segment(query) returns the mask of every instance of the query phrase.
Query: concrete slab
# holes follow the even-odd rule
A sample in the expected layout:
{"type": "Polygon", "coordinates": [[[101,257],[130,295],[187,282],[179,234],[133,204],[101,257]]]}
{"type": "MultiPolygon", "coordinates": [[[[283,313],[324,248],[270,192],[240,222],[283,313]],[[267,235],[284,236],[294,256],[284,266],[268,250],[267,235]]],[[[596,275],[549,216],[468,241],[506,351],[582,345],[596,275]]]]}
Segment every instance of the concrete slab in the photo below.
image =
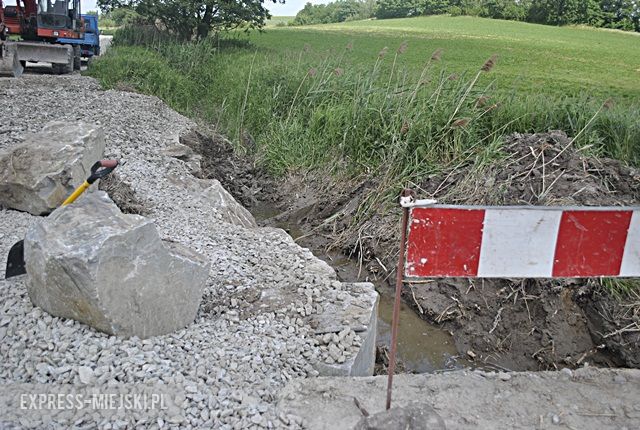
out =
{"type": "Polygon", "coordinates": [[[362,343],[358,350],[357,354],[353,355],[343,363],[328,364],[320,362],[314,366],[321,376],[372,376],[374,371],[376,350],[377,316],[379,297],[372,283],[343,283],[342,287],[347,294],[343,302],[329,303],[324,312],[316,317],[317,326],[314,332],[318,335],[329,333],[338,333],[345,329],[350,329],[356,332],[362,339],[362,343]]]}
{"type": "MultiPolygon", "coordinates": [[[[558,428],[588,430],[640,428],[640,370],[583,368],[575,371],[504,373],[487,373],[479,371],[459,371],[440,374],[397,375],[394,380],[394,406],[407,407],[422,403],[426,409],[431,408],[444,422],[447,429],[544,429],[558,428]]],[[[291,381],[280,394],[278,406],[281,412],[294,414],[303,418],[310,430],[329,430],[352,429],[363,417],[362,408],[372,415],[384,411],[386,391],[386,376],[363,378],[321,378],[291,381]]]]}

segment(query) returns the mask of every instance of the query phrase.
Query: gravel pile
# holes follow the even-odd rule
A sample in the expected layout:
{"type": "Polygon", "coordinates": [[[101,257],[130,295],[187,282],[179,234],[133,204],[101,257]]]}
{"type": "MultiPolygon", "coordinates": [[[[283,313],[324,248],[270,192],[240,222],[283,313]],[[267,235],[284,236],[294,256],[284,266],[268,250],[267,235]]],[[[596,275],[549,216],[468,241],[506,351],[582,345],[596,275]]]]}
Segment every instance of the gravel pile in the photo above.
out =
{"type": "MultiPolygon", "coordinates": [[[[181,413],[168,417],[136,416],[123,421],[103,420],[101,428],[149,427],[154,428],[300,428],[303,420],[277,411],[273,403],[278,391],[292,378],[318,375],[313,365],[320,360],[327,363],[342,363],[357,352],[362,339],[346,326],[336,333],[316,333],[317,316],[357,296],[335,280],[335,272],[278,229],[245,229],[222,222],[222,215],[213,207],[185,192],[194,181],[184,162],[162,154],[162,149],[178,142],[179,136],[194,128],[196,124],[165,106],[159,99],[128,92],[102,91],[94,79],[76,76],[25,76],[21,79],[0,79],[0,99],[17,101],[0,105],[3,127],[0,131],[0,149],[19,143],[27,132],[36,131],[50,120],[84,120],[103,124],[107,140],[106,156],[120,158],[124,163],[118,170],[118,177],[130,186],[156,224],[163,239],[178,242],[209,257],[213,266],[195,324],[174,334],[145,340],[116,338],[98,332],[82,324],[50,316],[30,304],[23,277],[0,281],[0,383],[161,383],[179,387],[186,395],[181,413]]],[[[0,274],[3,278],[7,251],[38,217],[0,208],[0,274]]],[[[97,418],[80,412],[72,419],[76,426],[90,428],[97,418]]]]}

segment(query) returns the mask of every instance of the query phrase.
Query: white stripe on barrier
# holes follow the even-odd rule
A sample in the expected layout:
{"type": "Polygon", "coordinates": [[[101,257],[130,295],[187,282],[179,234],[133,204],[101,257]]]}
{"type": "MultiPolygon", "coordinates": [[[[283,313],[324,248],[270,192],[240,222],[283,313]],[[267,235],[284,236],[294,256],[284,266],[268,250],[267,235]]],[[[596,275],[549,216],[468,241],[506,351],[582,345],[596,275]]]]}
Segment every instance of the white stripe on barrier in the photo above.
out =
{"type": "Polygon", "coordinates": [[[620,272],[620,276],[640,276],[640,212],[640,211],[634,211],[631,220],[623,257],[620,272]]]}
{"type": "Polygon", "coordinates": [[[550,277],[553,269],[555,249],[562,211],[534,210],[521,211],[506,209],[492,209],[485,211],[484,227],[478,272],[478,277],[550,277]]]}
{"type": "Polygon", "coordinates": [[[456,206],[412,207],[405,265],[405,276],[417,278],[424,277],[567,278],[604,277],[640,277],[640,208],[606,207],[569,208],[561,207],[480,207],[456,206]]]}

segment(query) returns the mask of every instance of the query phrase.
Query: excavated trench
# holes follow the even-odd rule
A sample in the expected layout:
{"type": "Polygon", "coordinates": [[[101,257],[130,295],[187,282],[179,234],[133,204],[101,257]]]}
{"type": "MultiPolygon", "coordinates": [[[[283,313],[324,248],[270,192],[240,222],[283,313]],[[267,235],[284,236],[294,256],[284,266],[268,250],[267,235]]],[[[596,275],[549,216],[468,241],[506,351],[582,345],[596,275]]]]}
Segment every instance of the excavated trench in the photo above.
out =
{"type": "MultiPolygon", "coordinates": [[[[393,292],[385,280],[368,277],[366,270],[354,259],[338,251],[328,250],[331,240],[325,236],[315,233],[304,220],[310,214],[306,211],[290,211],[290,195],[279,188],[279,183],[261,169],[253,165],[250,160],[241,158],[234,153],[231,143],[219,135],[208,136],[197,131],[181,137],[181,143],[193,149],[198,156],[203,177],[218,179],[228,191],[252,213],[260,225],[281,228],[289,233],[299,245],[307,248],[335,269],[339,280],[346,282],[372,282],[379,294],[376,373],[385,373],[388,360],[393,302],[393,292]]],[[[398,345],[399,369],[408,372],[422,373],[465,367],[472,364],[459,355],[451,331],[430,323],[422,318],[407,305],[402,302],[398,345]]],[[[300,194],[298,203],[304,204],[305,197],[300,194]]]]}
{"type": "MultiPolygon", "coordinates": [[[[640,348],[640,309],[636,295],[621,300],[593,279],[568,281],[440,279],[405,290],[400,329],[399,354],[406,372],[425,372],[464,367],[507,370],[547,370],[582,367],[586,364],[608,367],[637,367],[640,348]]],[[[389,343],[392,293],[388,280],[396,263],[399,212],[378,213],[357,227],[366,237],[348,229],[354,213],[365,194],[377,191],[375,179],[366,179],[354,185],[334,183],[327,177],[291,177],[277,182],[249,160],[235,155],[232,144],[220,136],[209,137],[194,132],[181,140],[202,156],[202,171],[219,181],[264,224],[284,228],[303,246],[308,248],[335,268],[340,278],[347,281],[373,281],[381,295],[378,334],[380,372],[384,371],[385,354],[384,345],[389,343]],[[326,252],[329,245],[335,245],[336,235],[343,240],[336,252],[326,252]]],[[[562,131],[535,135],[513,135],[506,139],[504,151],[510,154],[502,164],[479,169],[471,165],[427,177],[419,185],[422,195],[452,204],[485,205],[504,205],[633,206],[640,202],[638,187],[640,172],[617,161],[586,156],[570,146],[570,140],[562,131]],[[554,164],[541,166],[541,160],[552,160],[554,164]]]]}
{"type": "MultiPolygon", "coordinates": [[[[402,302],[401,309],[398,342],[398,355],[401,370],[412,373],[423,373],[454,369],[469,366],[469,362],[459,356],[451,333],[422,319],[406,304],[402,302]]],[[[359,282],[365,278],[363,271],[356,260],[338,252],[328,251],[329,241],[309,231],[305,231],[301,225],[300,220],[293,217],[280,218],[280,210],[273,203],[261,202],[251,208],[259,224],[281,228],[288,232],[299,245],[309,248],[316,255],[334,268],[341,282],[359,282]]],[[[374,284],[380,296],[378,312],[377,350],[378,354],[376,372],[384,374],[391,337],[391,324],[393,309],[393,292],[385,281],[366,279],[374,284]]]]}

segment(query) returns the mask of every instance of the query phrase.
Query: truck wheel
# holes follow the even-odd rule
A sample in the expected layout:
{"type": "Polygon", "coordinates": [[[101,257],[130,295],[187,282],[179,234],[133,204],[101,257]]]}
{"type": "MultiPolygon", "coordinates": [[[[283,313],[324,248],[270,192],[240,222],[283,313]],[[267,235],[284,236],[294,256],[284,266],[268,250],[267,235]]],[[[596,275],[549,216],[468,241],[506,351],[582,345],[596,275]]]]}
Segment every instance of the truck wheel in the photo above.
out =
{"type": "Polygon", "coordinates": [[[74,64],[66,64],[54,63],[52,66],[53,73],[59,75],[72,73],[74,69],[74,64]]]}
{"type": "Polygon", "coordinates": [[[81,70],[81,50],[80,46],[77,45],[73,47],[73,54],[74,56],[73,61],[73,70],[81,70]]]}

